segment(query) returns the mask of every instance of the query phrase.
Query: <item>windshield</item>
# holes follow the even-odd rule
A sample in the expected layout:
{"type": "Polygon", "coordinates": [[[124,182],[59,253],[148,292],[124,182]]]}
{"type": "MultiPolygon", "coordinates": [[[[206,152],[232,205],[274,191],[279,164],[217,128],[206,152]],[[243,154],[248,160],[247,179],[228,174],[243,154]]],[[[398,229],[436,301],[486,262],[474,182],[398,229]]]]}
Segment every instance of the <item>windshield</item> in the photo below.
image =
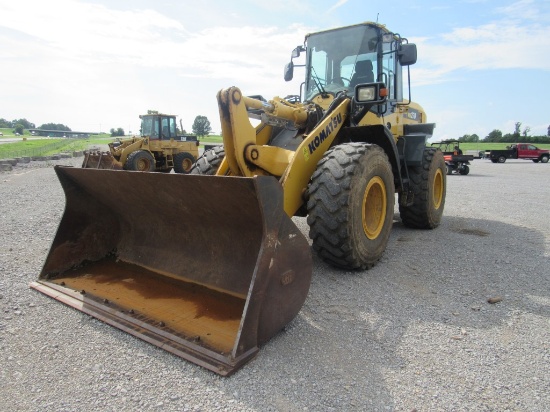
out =
{"type": "Polygon", "coordinates": [[[354,87],[360,83],[375,82],[377,78],[379,59],[378,61],[379,29],[369,26],[355,26],[344,29],[329,31],[310,35],[307,40],[308,56],[310,68],[306,80],[306,101],[323,92],[336,93],[343,90],[353,93],[354,87]]]}
{"type": "Polygon", "coordinates": [[[141,136],[148,136],[154,139],[158,139],[159,137],[164,140],[167,140],[171,138],[175,138],[177,131],[175,119],[174,117],[142,116],[141,129],[141,136]]]}
{"type": "Polygon", "coordinates": [[[141,128],[141,136],[145,137],[146,136],[154,137],[158,137],[158,133],[159,127],[158,117],[150,116],[144,116],[142,117],[141,128]]]}

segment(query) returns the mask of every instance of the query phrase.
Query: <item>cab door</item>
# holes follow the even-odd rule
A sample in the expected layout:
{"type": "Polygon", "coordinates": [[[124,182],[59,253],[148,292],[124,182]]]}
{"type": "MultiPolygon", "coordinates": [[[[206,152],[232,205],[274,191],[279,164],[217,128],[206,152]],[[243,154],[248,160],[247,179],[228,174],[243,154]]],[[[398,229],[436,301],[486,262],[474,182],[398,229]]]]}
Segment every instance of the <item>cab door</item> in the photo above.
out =
{"type": "Polygon", "coordinates": [[[525,157],[530,158],[537,158],[538,156],[538,148],[535,146],[531,144],[527,144],[526,147],[525,153],[525,157]]]}

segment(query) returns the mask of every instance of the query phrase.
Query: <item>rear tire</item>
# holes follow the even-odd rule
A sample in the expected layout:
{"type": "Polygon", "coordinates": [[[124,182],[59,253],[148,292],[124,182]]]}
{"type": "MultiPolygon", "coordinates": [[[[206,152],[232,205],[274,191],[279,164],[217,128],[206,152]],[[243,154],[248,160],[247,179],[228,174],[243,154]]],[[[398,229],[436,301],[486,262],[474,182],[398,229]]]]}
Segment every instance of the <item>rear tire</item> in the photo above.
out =
{"type": "Polygon", "coordinates": [[[313,242],[313,248],[323,260],[336,267],[354,270],[367,269],[375,265],[385,251],[393,223],[395,194],[395,189],[392,170],[387,155],[379,146],[359,143],[337,145],[327,152],[320,161],[313,175],[309,190],[309,198],[307,203],[308,215],[307,221],[310,227],[309,235],[313,242]]]}
{"type": "Polygon", "coordinates": [[[191,169],[189,173],[191,174],[210,175],[214,175],[219,167],[225,156],[224,146],[218,146],[214,148],[206,151],[205,151],[201,157],[199,157],[191,169]]]}
{"type": "Polygon", "coordinates": [[[192,168],[195,161],[195,157],[189,153],[185,152],[181,152],[174,155],[174,172],[179,173],[185,174],[189,173],[192,168]]]}
{"type": "Polygon", "coordinates": [[[448,165],[447,166],[447,175],[451,175],[453,171],[453,170],[452,166],[448,165]]]}
{"type": "Polygon", "coordinates": [[[498,159],[498,163],[505,163],[506,159],[507,158],[503,156],[499,156],[498,159]]]}
{"type": "Polygon", "coordinates": [[[139,150],[131,153],[128,157],[124,166],[124,169],[127,170],[147,172],[151,172],[155,170],[155,165],[156,163],[154,157],[147,151],[143,150],[139,150]]]}
{"type": "Polygon", "coordinates": [[[446,192],[446,186],[445,163],[442,151],[427,147],[424,151],[422,165],[420,166],[410,166],[408,170],[410,181],[410,189],[413,193],[413,204],[409,206],[404,206],[399,201],[399,208],[401,219],[404,225],[408,227],[422,229],[432,229],[436,227],[440,224],[444,208],[446,192]]]}

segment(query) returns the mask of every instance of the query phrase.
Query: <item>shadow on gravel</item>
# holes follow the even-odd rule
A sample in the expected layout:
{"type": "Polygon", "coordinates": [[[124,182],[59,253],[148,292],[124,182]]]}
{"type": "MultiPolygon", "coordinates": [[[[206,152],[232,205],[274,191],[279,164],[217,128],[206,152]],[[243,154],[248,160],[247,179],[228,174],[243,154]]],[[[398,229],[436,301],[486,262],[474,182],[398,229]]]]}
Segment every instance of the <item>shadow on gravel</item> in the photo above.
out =
{"type": "MultiPolygon", "coordinates": [[[[422,392],[428,397],[438,388],[418,374],[440,362],[449,362],[461,349],[486,351],[486,339],[504,344],[515,338],[513,329],[504,330],[507,322],[519,312],[550,318],[550,289],[546,271],[550,263],[544,235],[538,231],[494,221],[446,217],[441,226],[433,231],[412,230],[395,221],[387,250],[381,262],[371,270],[362,272],[345,272],[331,268],[314,255],[314,274],[308,298],[298,317],[281,333],[261,348],[259,356],[230,378],[222,378],[107,326],[82,315],[81,319],[95,334],[108,335],[115,351],[131,351],[134,356],[155,362],[155,370],[171,370],[175,379],[188,379],[191,371],[195,387],[222,390],[227,399],[251,410],[307,410],[401,410],[404,393],[419,401],[418,405],[405,403],[408,409],[431,404],[419,400],[422,392]],[[488,303],[488,298],[502,298],[498,303],[488,303]],[[417,364],[425,365],[419,372],[417,364]]],[[[444,374],[448,386],[447,391],[453,391],[454,381],[444,374]]],[[[172,390],[185,391],[189,388],[184,385],[172,390]]],[[[134,373],[130,359],[128,373],[134,373]]],[[[100,372],[92,371],[91,379],[100,372]]]]}
{"type": "MultiPolygon", "coordinates": [[[[550,262],[543,234],[538,231],[493,221],[445,217],[443,225],[433,231],[412,230],[395,221],[386,255],[376,267],[366,272],[337,272],[315,257],[314,277],[308,299],[298,318],[281,334],[262,349],[256,363],[273,365],[269,378],[273,383],[268,392],[275,394],[315,390],[317,404],[312,408],[343,410],[367,408],[371,410],[395,409],[396,397],[385,383],[392,379],[392,387],[405,385],[404,392],[410,391],[414,384],[398,381],[412,361],[422,364],[424,355],[427,371],[431,362],[447,362],[459,346],[483,352],[487,340],[504,346],[514,339],[514,332],[505,325],[519,312],[550,318],[550,293],[549,280],[545,274],[550,262]],[[491,298],[498,303],[488,303],[491,298]]],[[[248,374],[246,367],[236,379],[241,379],[248,374]]]]}

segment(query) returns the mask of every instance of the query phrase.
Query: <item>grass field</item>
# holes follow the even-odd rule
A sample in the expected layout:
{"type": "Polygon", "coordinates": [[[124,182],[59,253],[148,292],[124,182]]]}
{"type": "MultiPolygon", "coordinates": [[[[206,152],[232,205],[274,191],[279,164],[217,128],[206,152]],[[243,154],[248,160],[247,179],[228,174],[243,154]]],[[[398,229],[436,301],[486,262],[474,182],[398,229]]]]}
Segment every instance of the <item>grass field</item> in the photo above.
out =
{"type": "MultiPolygon", "coordinates": [[[[28,156],[41,156],[54,154],[62,152],[84,150],[91,146],[96,146],[102,144],[107,144],[113,140],[109,135],[101,135],[88,139],[51,138],[35,139],[23,134],[23,138],[18,141],[0,144],[0,154],[0,158],[8,158],[28,156]]],[[[15,138],[19,136],[4,136],[0,138],[0,143],[2,139],[15,138]]]]}
{"type": "MultiPolygon", "coordinates": [[[[110,135],[105,133],[98,135],[94,135],[87,139],[65,138],[60,138],[28,139],[32,136],[26,130],[22,138],[27,138],[27,140],[0,144],[0,158],[7,158],[27,156],[34,156],[49,155],[66,151],[76,151],[85,150],[90,147],[108,144],[114,140],[110,135]]],[[[505,149],[510,143],[487,143],[479,142],[477,143],[461,143],[460,146],[463,151],[472,150],[479,151],[505,149]]],[[[215,135],[210,135],[200,139],[201,145],[212,143],[223,143],[223,136],[215,135]]],[[[0,136],[0,143],[4,139],[20,138],[14,135],[11,129],[0,128],[4,136],[0,136]]],[[[550,143],[546,144],[536,144],[537,148],[550,149],[550,143]]]]}
{"type": "MultiPolygon", "coordinates": [[[[54,154],[66,151],[79,151],[88,149],[89,147],[105,145],[116,139],[107,134],[94,135],[87,139],[67,138],[55,138],[31,139],[30,134],[26,133],[22,136],[15,136],[10,129],[0,129],[4,136],[0,136],[0,159],[29,156],[41,156],[54,154]],[[21,138],[18,142],[1,143],[2,139],[21,138]]],[[[221,136],[208,136],[200,140],[201,144],[210,143],[222,143],[223,140],[221,136]]]]}

